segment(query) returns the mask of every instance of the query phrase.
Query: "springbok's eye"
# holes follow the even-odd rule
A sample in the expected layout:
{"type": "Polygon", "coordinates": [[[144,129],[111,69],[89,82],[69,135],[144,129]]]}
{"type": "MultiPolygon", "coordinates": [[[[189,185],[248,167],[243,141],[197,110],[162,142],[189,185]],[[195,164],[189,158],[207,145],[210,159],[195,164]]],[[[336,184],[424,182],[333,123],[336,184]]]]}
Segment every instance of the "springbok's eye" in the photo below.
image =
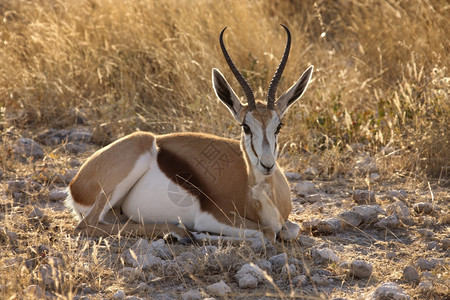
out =
{"type": "Polygon", "coordinates": [[[275,135],[279,134],[279,133],[281,129],[284,124],[282,123],[280,123],[277,128],[275,132],[275,135]]]}
{"type": "Polygon", "coordinates": [[[243,129],[245,134],[251,134],[251,130],[249,126],[247,124],[243,123],[241,124],[243,125],[241,125],[243,129]]]}

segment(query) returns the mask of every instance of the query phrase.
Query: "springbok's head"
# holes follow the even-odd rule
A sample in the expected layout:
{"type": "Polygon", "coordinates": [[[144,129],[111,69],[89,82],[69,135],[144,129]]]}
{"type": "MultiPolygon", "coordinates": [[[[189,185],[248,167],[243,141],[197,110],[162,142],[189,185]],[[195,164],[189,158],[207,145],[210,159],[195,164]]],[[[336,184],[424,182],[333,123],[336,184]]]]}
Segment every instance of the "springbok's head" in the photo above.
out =
{"type": "Polygon", "coordinates": [[[226,26],[222,31],[220,35],[220,45],[225,58],[231,70],[244,91],[247,99],[247,104],[242,104],[237,96],[220,71],[214,68],[212,72],[213,87],[217,96],[228,108],[234,117],[242,127],[242,134],[241,141],[244,149],[254,169],[258,170],[263,175],[270,176],[277,167],[276,160],[278,153],[278,135],[283,124],[282,119],[289,107],[300,98],[306,89],[310,81],[313,69],[312,65],[306,70],[295,84],[284,93],[275,101],[276,91],[288,58],[290,49],[291,37],[289,29],[282,24],[287,33],[287,41],[283,57],[273,77],[268,90],[267,99],[266,103],[255,99],[254,94],[248,83],[235,66],[228,53],[223,42],[223,36],[226,26]]]}

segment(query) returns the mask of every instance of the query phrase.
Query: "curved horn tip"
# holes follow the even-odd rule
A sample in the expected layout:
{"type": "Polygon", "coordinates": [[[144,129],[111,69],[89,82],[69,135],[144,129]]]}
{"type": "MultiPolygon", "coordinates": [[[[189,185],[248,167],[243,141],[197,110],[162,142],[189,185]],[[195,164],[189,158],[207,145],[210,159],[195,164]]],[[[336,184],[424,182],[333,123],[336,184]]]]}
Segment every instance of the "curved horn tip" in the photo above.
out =
{"type": "Polygon", "coordinates": [[[226,26],[222,29],[221,34],[222,35],[227,28],[227,26],[226,26]]]}
{"type": "Polygon", "coordinates": [[[275,98],[277,88],[283,72],[286,65],[290,50],[291,40],[291,34],[288,28],[288,27],[283,24],[279,24],[286,30],[287,36],[287,40],[285,50],[283,56],[279,65],[273,77],[269,86],[268,94],[267,99],[267,108],[272,109],[274,108],[275,98]]]}

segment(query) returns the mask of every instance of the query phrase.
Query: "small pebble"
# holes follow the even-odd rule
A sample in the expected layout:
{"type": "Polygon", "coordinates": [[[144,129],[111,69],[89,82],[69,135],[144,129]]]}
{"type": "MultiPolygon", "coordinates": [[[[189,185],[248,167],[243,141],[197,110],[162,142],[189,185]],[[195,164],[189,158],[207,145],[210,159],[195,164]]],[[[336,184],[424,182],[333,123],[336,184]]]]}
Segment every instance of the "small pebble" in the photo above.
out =
{"type": "Polygon", "coordinates": [[[35,207],[30,213],[28,216],[28,218],[33,219],[35,218],[40,219],[44,217],[44,212],[40,209],[37,207],[35,207]]]}
{"type": "Polygon", "coordinates": [[[252,275],[250,274],[245,274],[239,278],[238,283],[239,287],[241,288],[248,289],[252,289],[257,288],[258,284],[258,279],[252,275]]]}
{"type": "Polygon", "coordinates": [[[313,194],[317,193],[316,192],[315,184],[311,182],[305,181],[299,181],[295,187],[295,191],[297,195],[301,196],[305,196],[313,194]]]}
{"type": "Polygon", "coordinates": [[[391,259],[395,258],[397,255],[395,252],[389,251],[386,253],[386,258],[391,259]]]}
{"type": "Polygon", "coordinates": [[[311,166],[309,166],[303,173],[304,175],[308,177],[312,177],[317,176],[319,172],[315,167],[311,166]]]}
{"type": "Polygon", "coordinates": [[[300,235],[297,241],[302,247],[309,248],[315,245],[316,244],[316,240],[314,238],[304,235],[300,235]]]}
{"type": "Polygon", "coordinates": [[[436,241],[431,241],[433,242],[429,242],[427,245],[427,250],[434,250],[439,248],[439,243],[436,241]]]}
{"type": "Polygon", "coordinates": [[[403,277],[405,281],[411,282],[415,282],[419,280],[419,276],[418,272],[415,267],[411,266],[406,266],[403,271],[403,277]]]}
{"type": "Polygon", "coordinates": [[[359,204],[368,204],[376,202],[375,192],[374,191],[356,190],[351,193],[352,195],[352,200],[359,204]]]}
{"type": "Polygon", "coordinates": [[[376,300],[409,300],[410,298],[402,288],[397,284],[392,282],[387,282],[389,283],[384,283],[377,287],[373,293],[371,293],[367,299],[376,300]]]}
{"type": "Polygon", "coordinates": [[[329,285],[333,283],[333,281],[331,278],[327,278],[326,276],[316,274],[312,276],[311,277],[310,279],[313,284],[317,286],[322,286],[329,285]]]}
{"type": "Polygon", "coordinates": [[[430,259],[430,260],[423,258],[419,258],[416,263],[416,266],[423,271],[430,271],[435,268],[438,263],[438,261],[434,259],[430,259]]]}
{"type": "Polygon", "coordinates": [[[33,140],[28,138],[19,138],[14,149],[17,154],[22,155],[26,157],[43,158],[44,154],[43,148],[40,144],[33,140]]]}
{"type": "Polygon", "coordinates": [[[441,241],[442,245],[442,247],[446,252],[450,246],[450,238],[445,238],[441,241]]]}
{"type": "Polygon", "coordinates": [[[411,214],[409,208],[401,201],[399,200],[394,203],[391,204],[386,207],[386,212],[390,215],[396,214],[402,222],[408,225],[412,225],[412,223],[411,214]]]}
{"type": "Polygon", "coordinates": [[[114,299],[121,300],[125,298],[125,292],[121,290],[119,290],[114,294],[113,294],[112,298],[114,299]]]}
{"type": "Polygon", "coordinates": [[[64,199],[68,196],[67,189],[65,188],[58,188],[51,190],[49,194],[49,200],[54,201],[59,201],[64,199]]]}
{"type": "Polygon", "coordinates": [[[301,179],[302,177],[299,173],[291,172],[286,172],[284,173],[286,177],[289,181],[296,181],[301,179]]]}
{"type": "Polygon", "coordinates": [[[293,285],[299,287],[307,285],[308,281],[306,275],[301,275],[294,277],[292,280],[293,285]]]}
{"type": "Polygon", "coordinates": [[[362,224],[370,224],[376,221],[378,221],[378,215],[381,214],[386,215],[386,213],[384,210],[383,211],[379,205],[360,205],[353,207],[352,210],[362,215],[363,217],[362,224]]]}
{"type": "Polygon", "coordinates": [[[413,209],[417,214],[430,214],[433,212],[433,208],[434,209],[432,204],[428,202],[421,202],[414,204],[413,209]]]}
{"type": "Polygon", "coordinates": [[[432,291],[433,286],[431,282],[426,280],[427,281],[425,281],[420,282],[417,288],[421,293],[428,293],[432,291]]]}
{"type": "Polygon", "coordinates": [[[321,220],[317,226],[317,232],[323,234],[332,234],[340,232],[342,229],[342,224],[340,220],[340,219],[333,217],[332,218],[328,218],[323,220],[321,220]]]}
{"type": "Polygon", "coordinates": [[[290,264],[282,267],[281,274],[283,276],[294,276],[298,274],[296,266],[294,264],[290,264]]]}
{"type": "Polygon", "coordinates": [[[342,222],[342,226],[345,228],[353,228],[359,226],[364,218],[363,215],[357,212],[353,211],[345,211],[338,214],[337,218],[339,218],[342,222]]]}
{"type": "Polygon", "coordinates": [[[385,229],[391,229],[398,228],[402,225],[401,224],[396,214],[386,217],[383,218],[374,225],[376,228],[385,229]]]}
{"type": "Polygon", "coordinates": [[[311,204],[314,203],[318,202],[322,200],[321,196],[318,194],[312,194],[310,195],[306,195],[305,198],[306,202],[311,203],[311,204]]]}
{"type": "Polygon", "coordinates": [[[286,253],[283,253],[270,257],[268,261],[272,264],[272,270],[276,271],[281,269],[284,265],[285,266],[288,260],[287,255],[286,253]]]}
{"type": "Polygon", "coordinates": [[[362,260],[355,260],[351,263],[350,268],[350,275],[356,278],[360,278],[361,279],[366,278],[370,278],[373,269],[372,265],[362,260]]]}
{"type": "Polygon", "coordinates": [[[213,296],[217,296],[222,297],[226,296],[227,294],[231,292],[231,288],[225,283],[222,281],[215,283],[207,286],[206,289],[207,293],[213,296]]]}
{"type": "Polygon", "coordinates": [[[430,239],[434,236],[434,232],[430,230],[426,229],[417,229],[417,233],[419,233],[422,237],[426,239],[430,239]]]}
{"type": "Polygon", "coordinates": [[[312,257],[319,263],[324,262],[339,262],[340,259],[339,258],[331,249],[327,248],[322,248],[324,249],[313,249],[311,252],[312,257]]]}
{"type": "Polygon", "coordinates": [[[203,298],[201,292],[198,290],[190,290],[186,292],[182,295],[182,300],[201,300],[203,298]]]}

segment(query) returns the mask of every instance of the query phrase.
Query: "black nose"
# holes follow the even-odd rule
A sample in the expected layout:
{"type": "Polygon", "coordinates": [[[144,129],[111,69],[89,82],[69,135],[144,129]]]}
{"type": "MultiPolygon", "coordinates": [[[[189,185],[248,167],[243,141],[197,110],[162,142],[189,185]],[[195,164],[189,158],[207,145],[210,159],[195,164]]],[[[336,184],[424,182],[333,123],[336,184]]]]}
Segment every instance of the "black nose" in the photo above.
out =
{"type": "Polygon", "coordinates": [[[266,169],[268,170],[266,171],[270,171],[271,169],[274,165],[273,163],[270,167],[269,165],[269,167],[265,165],[262,163],[261,162],[261,166],[265,168],[266,169]]]}

